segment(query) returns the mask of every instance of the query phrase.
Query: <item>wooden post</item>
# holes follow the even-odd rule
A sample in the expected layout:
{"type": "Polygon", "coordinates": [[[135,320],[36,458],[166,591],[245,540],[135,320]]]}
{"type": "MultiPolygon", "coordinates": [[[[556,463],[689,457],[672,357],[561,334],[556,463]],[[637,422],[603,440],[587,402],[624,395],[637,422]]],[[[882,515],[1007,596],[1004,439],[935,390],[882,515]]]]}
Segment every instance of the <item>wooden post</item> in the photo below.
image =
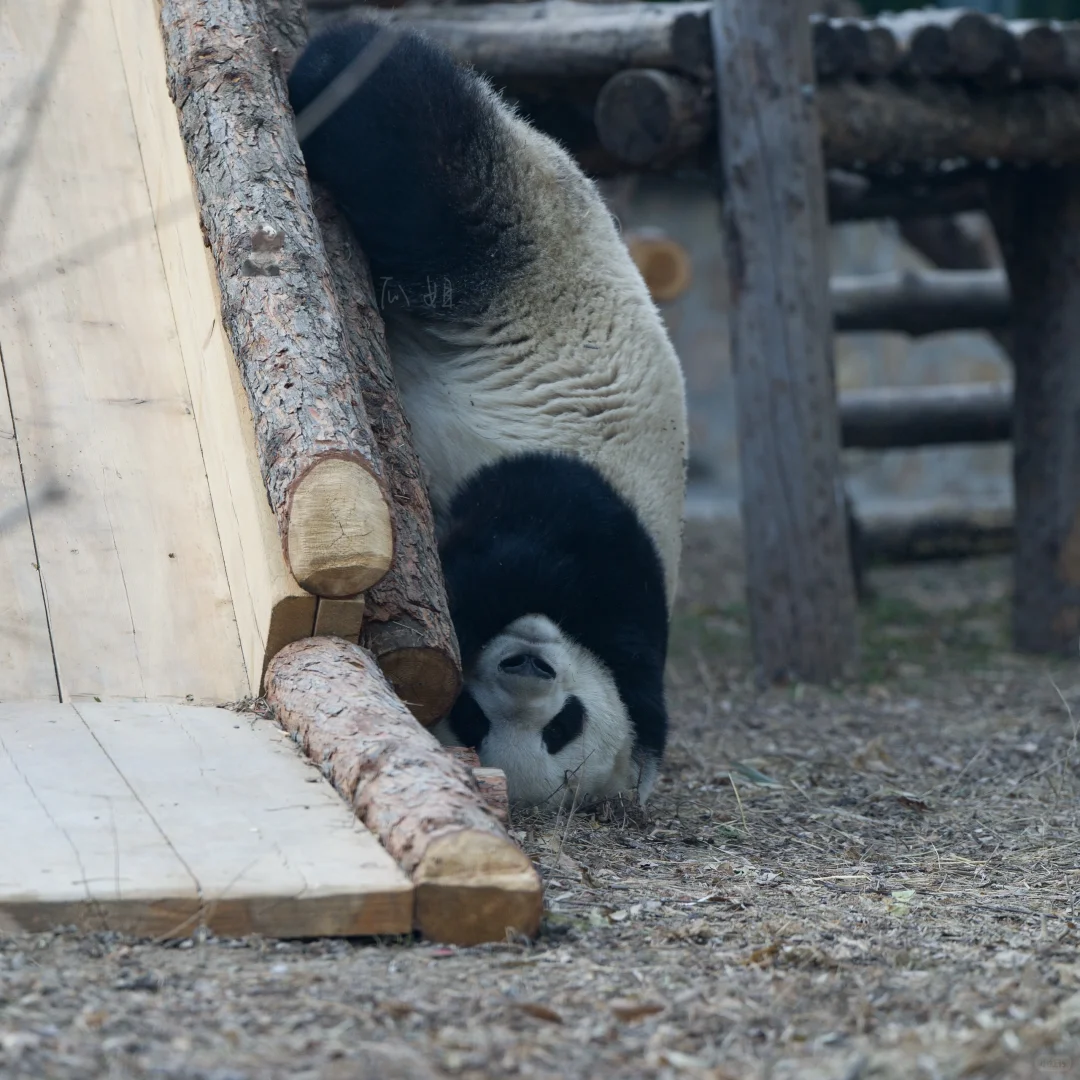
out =
{"type": "Polygon", "coordinates": [[[1060,169],[1035,169],[1016,175],[993,210],[1013,296],[1013,350],[1015,373],[1013,430],[1015,509],[1013,640],[1018,651],[1076,654],[1080,629],[1080,167],[1060,169]]]}
{"type": "Polygon", "coordinates": [[[785,676],[824,682],[851,669],[857,654],[856,597],[849,555],[840,464],[840,441],[832,352],[824,173],[815,106],[807,0],[715,0],[712,15],[718,86],[724,218],[731,286],[732,349],[740,450],[749,614],[758,676],[770,681],[785,676]]]}

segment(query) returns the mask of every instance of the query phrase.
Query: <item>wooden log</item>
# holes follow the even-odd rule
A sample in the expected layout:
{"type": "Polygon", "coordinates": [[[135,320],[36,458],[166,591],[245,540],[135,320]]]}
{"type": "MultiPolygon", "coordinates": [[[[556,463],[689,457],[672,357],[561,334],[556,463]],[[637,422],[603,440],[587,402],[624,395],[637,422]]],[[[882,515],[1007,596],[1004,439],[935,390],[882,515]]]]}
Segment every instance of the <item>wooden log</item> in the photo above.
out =
{"type": "MultiPolygon", "coordinates": [[[[890,218],[903,222],[985,209],[988,204],[990,175],[986,169],[970,168],[931,172],[909,170],[886,176],[879,175],[869,176],[833,168],[827,175],[827,194],[830,220],[836,222],[890,218]]],[[[980,267],[966,266],[956,268],[975,269],[980,267]]]]}
{"type": "Polygon", "coordinates": [[[488,810],[468,769],[454,758],[420,725],[392,691],[369,652],[339,639],[323,638],[294,643],[279,652],[268,669],[266,698],[280,721],[412,879],[416,893],[415,926],[430,940],[465,945],[504,940],[509,932],[531,936],[537,932],[542,911],[542,887],[530,860],[504,831],[495,814],[488,810]]]}
{"type": "Polygon", "coordinates": [[[894,34],[906,70],[911,74],[926,78],[938,78],[948,75],[968,77],[987,75],[1018,56],[1018,49],[999,21],[980,11],[960,8],[938,10],[926,8],[879,17],[878,24],[894,34]]]}
{"type": "MultiPolygon", "coordinates": [[[[1080,160],[1080,92],[1063,86],[1022,86],[1000,94],[981,93],[961,83],[918,83],[904,86],[880,80],[871,84],[849,81],[818,85],[816,95],[823,151],[827,165],[843,168],[924,167],[927,162],[957,160],[1025,164],[1033,162],[1060,163],[1080,160]]],[[[654,132],[653,141],[660,146],[680,144],[688,154],[694,149],[693,139],[670,132],[654,132]]],[[[704,110],[712,112],[711,94],[698,88],[704,110]]],[[[679,115],[694,115],[692,132],[701,130],[697,114],[684,105],[679,115]]],[[[685,97],[694,91],[690,82],[679,92],[685,97]]]]}
{"type": "Polygon", "coordinates": [[[1074,82],[1080,80],[1080,27],[1075,24],[1063,24],[1055,20],[1017,20],[1009,23],[1009,30],[1017,42],[1020,74],[1024,79],[1035,82],[1057,81],[1074,82]]]}
{"type": "Polygon", "coordinates": [[[1033,170],[1014,176],[1008,189],[1003,187],[993,212],[1012,291],[1015,382],[1013,449],[1016,530],[1014,560],[1013,644],[1020,652],[1076,654],[1080,620],[1080,440],[1080,197],[1080,168],[1059,170],[1033,170]]]}
{"type": "Polygon", "coordinates": [[[509,805],[507,781],[503,770],[489,767],[483,767],[475,750],[467,747],[449,746],[443,749],[469,769],[486,806],[504,825],[509,819],[509,805]]]}
{"type": "Polygon", "coordinates": [[[332,271],[333,283],[349,337],[356,379],[385,470],[394,527],[395,547],[391,571],[367,591],[361,643],[372,652],[397,693],[421,722],[431,726],[449,711],[461,685],[460,656],[452,622],[435,537],[434,520],[419,461],[412,444],[411,431],[400,401],[370,273],[352,232],[325,192],[315,191],[315,210],[332,271]]]}
{"type": "Polygon", "coordinates": [[[905,563],[977,557],[1006,553],[1014,546],[1014,525],[1012,512],[1006,508],[974,508],[949,505],[903,510],[884,514],[860,515],[860,525],[865,556],[869,562],[905,563]]]}
{"type": "Polygon", "coordinates": [[[392,528],[371,429],[345,361],[347,347],[278,65],[273,62],[265,27],[256,0],[162,0],[160,14],[166,52],[169,83],[199,200],[205,239],[214,259],[221,295],[221,317],[240,367],[254,420],[261,468],[288,565],[299,584],[316,595],[347,598],[367,589],[386,573],[392,556],[392,528]]]}
{"type": "Polygon", "coordinates": [[[1007,382],[950,386],[925,386],[905,388],[871,388],[845,391],[838,396],[843,448],[890,449],[966,443],[1008,442],[1012,431],[1012,388],[1007,382]]]}
{"type": "Polygon", "coordinates": [[[903,270],[867,275],[835,276],[829,283],[836,331],[894,331],[916,336],[954,330],[995,328],[1009,325],[1010,314],[1008,283],[1004,271],[965,271],[903,270]]]}
{"type": "Polygon", "coordinates": [[[706,101],[699,89],[686,80],[656,69],[633,69],[618,73],[604,85],[598,97],[595,110],[595,123],[600,143],[627,164],[663,167],[703,142],[710,117],[706,101]]]}
{"type": "MultiPolygon", "coordinates": [[[[395,541],[393,561],[388,574],[369,590],[359,609],[364,615],[363,629],[355,624],[356,609],[344,607],[348,601],[320,601],[315,634],[333,633],[361,643],[372,652],[397,693],[421,722],[431,725],[449,711],[461,685],[460,659],[443,580],[430,504],[406,416],[402,409],[369,268],[348,226],[326,193],[315,189],[315,210],[330,268],[335,295],[347,330],[352,366],[383,466],[389,491],[395,541]]],[[[306,40],[306,11],[293,0],[263,0],[272,45],[281,58],[293,54],[306,40]]]]}
{"type": "Polygon", "coordinates": [[[731,293],[730,319],[742,481],[742,514],[746,539],[747,591],[755,665],[765,681],[792,675],[812,682],[834,678],[852,666],[857,654],[856,603],[840,477],[840,442],[833,368],[826,257],[827,231],[821,151],[812,99],[802,91],[812,84],[809,25],[803,0],[793,10],[789,0],[716,0],[711,14],[717,67],[724,215],[731,293]],[[759,92],[760,72],[770,72],[770,93],[759,92]]]}

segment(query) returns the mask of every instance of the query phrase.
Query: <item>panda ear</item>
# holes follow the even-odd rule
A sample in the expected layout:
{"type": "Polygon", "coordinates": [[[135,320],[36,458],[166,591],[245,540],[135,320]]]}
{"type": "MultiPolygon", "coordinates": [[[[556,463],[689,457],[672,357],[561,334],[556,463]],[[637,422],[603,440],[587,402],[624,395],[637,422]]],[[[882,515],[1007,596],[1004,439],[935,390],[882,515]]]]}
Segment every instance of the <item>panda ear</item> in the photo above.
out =
{"type": "Polygon", "coordinates": [[[447,719],[448,726],[453,734],[465,746],[477,750],[490,730],[490,721],[468,689],[464,688],[459,695],[447,719]]]}

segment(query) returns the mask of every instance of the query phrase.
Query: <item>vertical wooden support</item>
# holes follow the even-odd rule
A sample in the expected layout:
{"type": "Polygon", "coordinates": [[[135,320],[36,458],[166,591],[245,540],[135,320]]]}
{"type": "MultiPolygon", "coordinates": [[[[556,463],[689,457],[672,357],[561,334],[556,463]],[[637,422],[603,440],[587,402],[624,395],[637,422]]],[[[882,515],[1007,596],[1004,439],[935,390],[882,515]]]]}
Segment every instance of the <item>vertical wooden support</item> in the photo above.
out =
{"type": "Polygon", "coordinates": [[[1080,168],[1034,169],[1017,174],[995,201],[993,212],[1013,295],[1013,353],[1015,373],[1013,432],[1015,508],[1013,638],[1015,648],[1026,653],[1076,653],[1080,631],[1080,168]]]}
{"type": "Polygon", "coordinates": [[[823,163],[815,105],[808,0],[713,0],[712,24],[718,88],[723,209],[731,286],[732,353],[736,392],[751,635],[759,676],[769,681],[786,676],[822,682],[850,670],[857,655],[856,600],[846,533],[828,287],[827,228],[823,163]]]}

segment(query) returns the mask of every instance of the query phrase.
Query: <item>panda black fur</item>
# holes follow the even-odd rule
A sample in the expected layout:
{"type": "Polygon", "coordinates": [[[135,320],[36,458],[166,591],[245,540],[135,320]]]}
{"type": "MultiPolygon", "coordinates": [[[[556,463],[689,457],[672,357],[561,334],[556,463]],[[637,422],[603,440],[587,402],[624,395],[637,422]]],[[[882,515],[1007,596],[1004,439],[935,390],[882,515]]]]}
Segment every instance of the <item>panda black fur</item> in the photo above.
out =
{"type": "MultiPolygon", "coordinates": [[[[514,801],[538,803],[561,798],[568,785],[586,799],[632,790],[647,799],[663,754],[667,727],[662,676],[681,545],[687,434],[682,372],[662,321],[599,193],[562,148],[521,120],[480,76],[459,66],[441,49],[410,31],[401,36],[366,80],[302,143],[309,174],[333,194],[371,262],[398,385],[436,514],[441,558],[465,672],[465,687],[450,716],[435,729],[442,741],[475,745],[483,763],[505,769],[514,801]]],[[[374,23],[352,22],[329,26],[313,38],[289,75],[290,98],[298,116],[380,31],[374,23]]]]}

